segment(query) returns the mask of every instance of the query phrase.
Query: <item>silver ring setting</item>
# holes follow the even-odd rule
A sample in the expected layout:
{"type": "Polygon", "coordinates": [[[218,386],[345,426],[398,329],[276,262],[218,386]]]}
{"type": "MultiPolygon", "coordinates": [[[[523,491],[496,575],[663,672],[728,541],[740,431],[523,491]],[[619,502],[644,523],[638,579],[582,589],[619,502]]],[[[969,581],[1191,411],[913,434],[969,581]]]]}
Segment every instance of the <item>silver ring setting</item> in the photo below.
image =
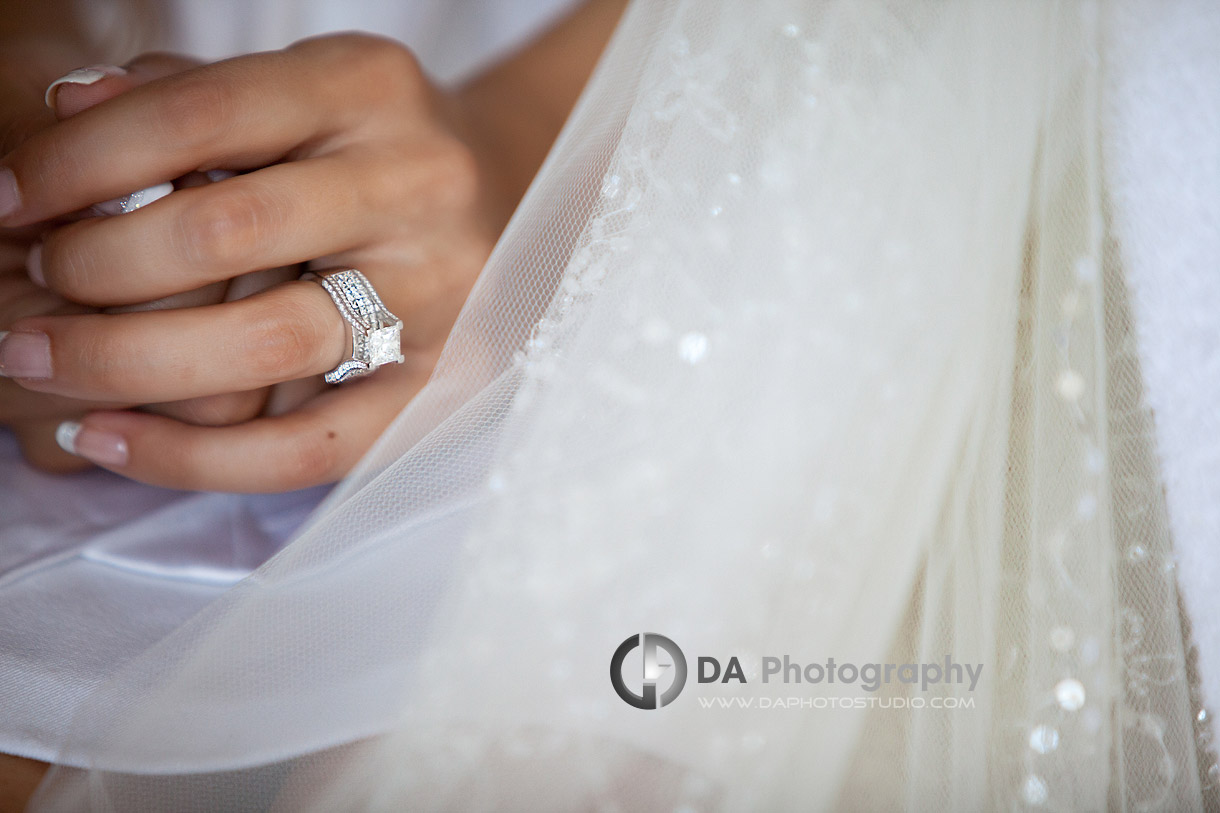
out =
{"type": "Polygon", "coordinates": [[[344,320],[350,325],[352,333],[352,356],[324,375],[327,384],[339,384],[351,379],[369,375],[385,364],[402,363],[405,359],[401,351],[401,337],[402,321],[385,307],[369,280],[358,270],[349,268],[305,273],[300,279],[317,281],[331,297],[344,320]]]}

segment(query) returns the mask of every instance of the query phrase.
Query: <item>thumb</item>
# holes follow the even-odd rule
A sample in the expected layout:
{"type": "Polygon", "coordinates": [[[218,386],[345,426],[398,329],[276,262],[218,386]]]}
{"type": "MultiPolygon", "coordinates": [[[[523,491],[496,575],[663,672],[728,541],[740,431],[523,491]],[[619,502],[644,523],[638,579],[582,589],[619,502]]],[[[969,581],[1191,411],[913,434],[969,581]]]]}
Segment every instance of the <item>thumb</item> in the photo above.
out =
{"type": "Polygon", "coordinates": [[[142,55],[122,66],[100,65],[77,69],[56,80],[47,88],[45,100],[60,121],[87,109],[115,97],[135,87],[201,65],[201,61],[180,55],[156,52],[142,55]]]}

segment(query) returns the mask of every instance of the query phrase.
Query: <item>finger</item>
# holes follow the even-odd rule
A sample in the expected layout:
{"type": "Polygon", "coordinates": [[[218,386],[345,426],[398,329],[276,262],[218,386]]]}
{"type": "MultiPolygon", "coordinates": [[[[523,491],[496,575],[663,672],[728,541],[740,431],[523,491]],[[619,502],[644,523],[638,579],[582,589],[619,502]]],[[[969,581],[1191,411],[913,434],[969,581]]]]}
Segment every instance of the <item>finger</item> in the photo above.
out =
{"type": "Polygon", "coordinates": [[[244,422],[261,414],[267,402],[269,389],[248,392],[233,392],[141,407],[142,411],[171,418],[186,423],[202,426],[225,426],[244,422]]]}
{"type": "Polygon", "coordinates": [[[0,342],[0,370],[30,390],[60,394],[76,398],[141,403],[176,401],[223,393],[254,390],[275,383],[323,373],[340,363],[351,333],[328,294],[314,282],[294,281],[241,300],[180,310],[53,317],[32,317],[15,322],[12,332],[0,342]]]}
{"type": "Polygon", "coordinates": [[[28,464],[35,468],[49,473],[60,474],[71,473],[91,468],[93,464],[87,460],[69,453],[59,446],[54,437],[61,420],[45,420],[19,425],[12,428],[22,456],[28,464]]]}
{"type": "Polygon", "coordinates": [[[419,87],[415,94],[423,99],[426,86],[417,66],[403,48],[375,38],[350,36],[307,42],[284,51],[248,55],[196,68],[142,85],[30,137],[2,161],[0,199],[16,198],[0,215],[0,225],[15,226],[44,220],[197,170],[250,168],[276,162],[296,148],[366,125],[368,106],[359,99],[384,99],[388,88],[419,87]],[[394,61],[383,55],[392,52],[403,54],[394,61]]]}
{"type": "Polygon", "coordinates": [[[330,388],[322,378],[314,377],[286,382],[270,388],[269,392],[262,414],[266,416],[276,416],[288,413],[307,403],[330,388]]]}
{"type": "Polygon", "coordinates": [[[196,67],[202,64],[197,60],[178,55],[158,52],[142,55],[122,66],[99,66],[75,70],[54,82],[46,91],[45,101],[60,121],[98,104],[151,81],[196,67]]]}
{"type": "Polygon", "coordinates": [[[41,248],[40,277],[49,288],[74,301],[102,305],[147,301],[238,276],[251,270],[296,264],[325,254],[349,250],[372,239],[383,226],[367,204],[368,188],[361,181],[373,174],[357,159],[334,155],[274,166],[209,185],[179,191],[148,206],[119,217],[87,219],[50,232],[41,248]]]}
{"type": "Polygon", "coordinates": [[[118,66],[101,65],[76,69],[53,81],[45,90],[44,101],[60,121],[121,93],[133,85],[125,81],[126,69],[118,66]]]}
{"type": "Polygon", "coordinates": [[[214,304],[225,300],[225,293],[228,286],[226,282],[217,282],[200,288],[175,294],[154,300],[141,302],[134,304],[115,306],[104,310],[105,313],[127,313],[154,310],[170,310],[184,308],[197,307],[214,304]]]}
{"type": "MultiPolygon", "coordinates": [[[[86,402],[61,396],[32,392],[7,379],[0,376],[0,424],[11,425],[28,423],[32,420],[59,420],[92,409],[114,407],[114,403],[86,402]]],[[[0,331],[4,331],[16,321],[34,314],[42,315],[83,313],[89,310],[73,303],[66,302],[51,292],[33,285],[22,268],[13,268],[0,274],[0,331]]],[[[15,249],[10,253],[3,254],[5,259],[12,260],[21,252],[15,249]]],[[[7,246],[0,242],[0,251],[7,246]]]]}
{"type": "Polygon", "coordinates": [[[44,314],[54,311],[70,312],[72,310],[83,312],[88,309],[67,303],[55,294],[32,284],[22,269],[0,273],[0,331],[5,329],[20,318],[33,314],[44,314]]]}
{"type": "Polygon", "coordinates": [[[423,246],[424,257],[419,256],[420,246],[410,246],[410,253],[404,252],[400,245],[384,244],[356,252],[343,253],[322,258],[309,266],[316,269],[340,267],[361,269],[389,310],[403,321],[401,333],[402,352],[409,355],[439,348],[448,335],[490,250],[490,243],[468,232],[450,232],[445,235],[446,243],[439,247],[423,246]]]}
{"type": "Polygon", "coordinates": [[[119,405],[112,401],[90,401],[31,391],[20,386],[17,382],[0,377],[0,424],[13,425],[41,419],[52,420],[61,420],[90,410],[103,409],[128,408],[137,405],[133,402],[119,405]]]}
{"type": "MultiPolygon", "coordinates": [[[[45,102],[61,121],[155,79],[182,71],[200,65],[198,61],[171,54],[155,53],[138,57],[126,66],[98,66],[75,70],[55,81],[46,89],[45,102]]],[[[96,204],[89,209],[65,215],[62,219],[71,221],[102,214],[120,214],[150,203],[172,191],[174,184],[166,182],[114,199],[96,204]],[[140,201],[133,207],[133,199],[140,201]]],[[[36,254],[31,252],[30,275],[42,286],[41,263],[34,261],[34,257],[41,257],[41,245],[36,254]]]]}
{"type": "Polygon", "coordinates": [[[249,272],[233,278],[227,282],[224,301],[234,301],[248,297],[281,283],[298,279],[301,275],[301,269],[294,265],[249,272]]]}
{"type": "Polygon", "coordinates": [[[282,492],[335,481],[351,469],[371,444],[427,379],[428,370],[398,367],[382,370],[370,378],[330,390],[295,412],[227,427],[201,427],[186,425],[163,417],[131,412],[100,412],[84,417],[71,445],[77,453],[102,466],[142,482],[177,489],[240,492],[282,492]]]}

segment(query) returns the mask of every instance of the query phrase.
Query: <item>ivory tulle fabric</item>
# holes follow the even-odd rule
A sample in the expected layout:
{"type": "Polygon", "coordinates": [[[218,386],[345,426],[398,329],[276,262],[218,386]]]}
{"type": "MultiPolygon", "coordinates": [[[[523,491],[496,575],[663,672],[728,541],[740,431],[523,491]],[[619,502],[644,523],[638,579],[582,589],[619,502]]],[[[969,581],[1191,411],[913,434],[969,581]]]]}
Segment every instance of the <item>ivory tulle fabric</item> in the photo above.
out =
{"type": "Polygon", "coordinates": [[[78,715],[62,757],[93,770],[56,769],[35,799],[34,810],[652,809],[1189,810],[1214,802],[1216,771],[1174,577],[1162,484],[1103,170],[1102,74],[1112,3],[733,0],[657,0],[633,4],[571,121],[503,238],[458,323],[434,379],[288,547],[97,690],[78,715]],[[762,683],[759,658],[788,655],[800,662],[983,664],[978,686],[889,684],[871,695],[859,685],[762,683]],[[656,631],[679,643],[692,668],[683,692],[664,709],[637,710],[615,695],[606,667],[625,637],[656,631]],[[697,682],[696,656],[739,657],[747,682],[697,682]],[[872,696],[870,707],[776,707],[774,700],[872,696]]]}

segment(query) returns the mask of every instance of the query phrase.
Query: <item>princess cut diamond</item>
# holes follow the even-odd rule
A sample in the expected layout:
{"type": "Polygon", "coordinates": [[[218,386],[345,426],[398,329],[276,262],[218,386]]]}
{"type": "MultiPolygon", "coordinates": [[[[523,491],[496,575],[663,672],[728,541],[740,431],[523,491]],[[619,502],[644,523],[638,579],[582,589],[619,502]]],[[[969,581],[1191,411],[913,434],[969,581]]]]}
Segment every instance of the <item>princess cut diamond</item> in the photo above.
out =
{"type": "Polygon", "coordinates": [[[372,367],[398,362],[402,360],[401,345],[401,322],[374,330],[367,335],[365,343],[366,359],[372,367]]]}
{"type": "Polygon", "coordinates": [[[365,276],[355,269],[343,269],[312,274],[302,277],[316,280],[328,293],[351,330],[352,342],[352,357],[323,376],[327,383],[336,384],[373,373],[378,367],[388,364],[401,363],[405,360],[401,350],[401,320],[388,311],[365,276]]]}

